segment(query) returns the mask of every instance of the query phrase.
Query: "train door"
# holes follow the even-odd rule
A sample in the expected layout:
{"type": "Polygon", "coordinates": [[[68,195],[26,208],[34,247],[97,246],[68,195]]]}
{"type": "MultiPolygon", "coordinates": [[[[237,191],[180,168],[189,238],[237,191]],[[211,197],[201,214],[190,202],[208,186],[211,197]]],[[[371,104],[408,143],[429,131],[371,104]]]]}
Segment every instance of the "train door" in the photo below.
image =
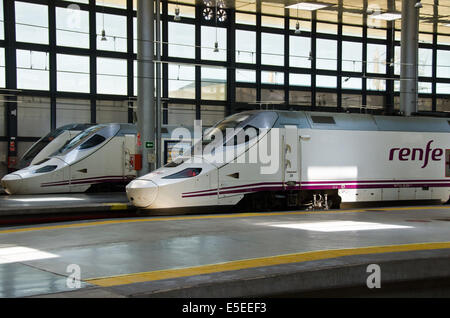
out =
{"type": "Polygon", "coordinates": [[[289,125],[285,125],[285,131],[283,141],[283,180],[284,186],[295,186],[299,185],[300,179],[300,148],[298,130],[297,126],[289,125]]]}

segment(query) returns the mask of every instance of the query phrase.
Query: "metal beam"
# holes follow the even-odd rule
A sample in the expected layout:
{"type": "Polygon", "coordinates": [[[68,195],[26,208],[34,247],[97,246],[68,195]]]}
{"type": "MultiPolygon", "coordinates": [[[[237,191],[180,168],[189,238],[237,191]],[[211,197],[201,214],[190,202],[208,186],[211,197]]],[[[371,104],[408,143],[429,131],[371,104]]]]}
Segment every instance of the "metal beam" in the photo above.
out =
{"type": "Polygon", "coordinates": [[[154,75],[154,0],[138,0],[137,5],[137,23],[138,55],[138,100],[137,125],[140,136],[138,143],[139,150],[142,155],[142,169],[139,173],[141,176],[150,172],[155,168],[155,162],[154,149],[147,148],[146,142],[152,142],[155,146],[155,107],[154,94],[155,90],[154,75]]]}
{"type": "Polygon", "coordinates": [[[418,91],[417,87],[418,69],[418,10],[415,6],[416,1],[402,1],[402,20],[401,49],[401,63],[400,86],[400,110],[404,116],[411,116],[411,114],[417,112],[417,107],[418,91]]]}

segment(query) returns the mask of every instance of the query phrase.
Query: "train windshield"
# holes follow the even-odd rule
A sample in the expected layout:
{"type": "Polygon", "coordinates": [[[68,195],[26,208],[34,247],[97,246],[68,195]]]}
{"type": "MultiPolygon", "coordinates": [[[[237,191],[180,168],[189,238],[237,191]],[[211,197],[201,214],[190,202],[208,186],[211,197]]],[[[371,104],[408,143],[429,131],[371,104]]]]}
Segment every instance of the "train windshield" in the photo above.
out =
{"type": "Polygon", "coordinates": [[[27,150],[28,151],[24,154],[19,163],[19,169],[24,168],[29,165],[36,156],[52,141],[59,136],[64,132],[70,130],[83,130],[90,126],[90,124],[69,124],[56,129],[45,136],[41,138],[27,150]]]}
{"type": "Polygon", "coordinates": [[[98,125],[89,128],[84,131],[69,141],[55,153],[55,155],[59,155],[64,154],[75,148],[81,144],[81,143],[101,129],[107,127],[104,125],[98,125]]]}
{"type": "MultiPolygon", "coordinates": [[[[226,118],[214,126],[203,136],[201,144],[203,151],[207,145],[216,142],[223,142],[223,146],[234,146],[248,141],[258,136],[262,130],[272,128],[279,116],[274,112],[264,111],[262,112],[251,112],[239,113],[226,118]]],[[[198,144],[193,147],[200,146],[198,144]]]]}

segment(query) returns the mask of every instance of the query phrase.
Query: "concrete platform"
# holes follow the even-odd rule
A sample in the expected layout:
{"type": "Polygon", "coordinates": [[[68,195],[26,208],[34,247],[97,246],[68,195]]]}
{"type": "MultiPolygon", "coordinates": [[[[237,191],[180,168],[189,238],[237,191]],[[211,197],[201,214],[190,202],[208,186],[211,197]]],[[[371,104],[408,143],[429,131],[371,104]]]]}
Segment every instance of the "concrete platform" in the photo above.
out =
{"type": "Polygon", "coordinates": [[[358,287],[366,288],[367,266],[375,263],[381,267],[381,286],[400,282],[448,279],[450,275],[450,206],[427,206],[309,212],[304,211],[164,217],[152,217],[78,222],[5,228],[0,230],[0,297],[232,297],[292,295],[336,288],[358,287]],[[72,263],[80,267],[81,288],[71,289],[64,282],[73,272],[67,270],[72,263]]]}
{"type": "Polygon", "coordinates": [[[135,210],[129,203],[125,193],[119,192],[113,192],[111,193],[73,194],[55,194],[33,195],[0,195],[0,220],[9,217],[57,214],[114,211],[135,210]]]}

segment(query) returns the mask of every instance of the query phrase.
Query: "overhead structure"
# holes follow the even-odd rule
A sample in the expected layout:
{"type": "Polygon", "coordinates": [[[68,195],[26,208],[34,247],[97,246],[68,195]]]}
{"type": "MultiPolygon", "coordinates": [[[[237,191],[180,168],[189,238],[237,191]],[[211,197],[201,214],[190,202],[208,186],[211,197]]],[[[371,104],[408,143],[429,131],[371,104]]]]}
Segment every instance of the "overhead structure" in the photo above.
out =
{"type": "Polygon", "coordinates": [[[416,6],[416,1],[402,1],[402,18],[401,25],[402,29],[401,34],[401,62],[400,85],[400,110],[404,116],[411,116],[411,114],[417,112],[418,92],[418,20],[420,7],[416,6]]]}
{"type": "Polygon", "coordinates": [[[138,61],[138,104],[137,113],[138,141],[139,152],[142,154],[142,169],[139,174],[143,175],[148,173],[154,169],[156,160],[155,155],[155,116],[155,102],[154,61],[154,0],[138,0],[137,5],[137,11],[138,61]]]}

